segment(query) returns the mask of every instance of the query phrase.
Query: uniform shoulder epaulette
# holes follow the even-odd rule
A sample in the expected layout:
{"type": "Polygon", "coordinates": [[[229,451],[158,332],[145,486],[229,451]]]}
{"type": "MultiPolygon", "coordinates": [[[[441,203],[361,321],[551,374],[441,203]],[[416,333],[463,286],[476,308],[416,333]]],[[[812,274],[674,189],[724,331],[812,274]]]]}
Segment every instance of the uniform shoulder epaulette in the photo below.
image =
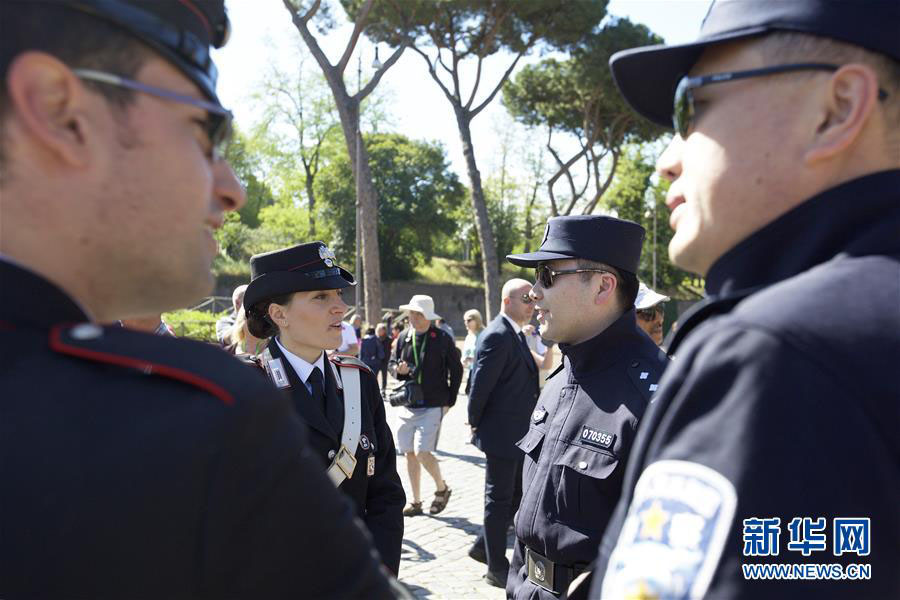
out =
{"type": "Polygon", "coordinates": [[[645,399],[649,402],[653,394],[658,389],[658,383],[661,373],[658,368],[652,365],[650,361],[644,358],[635,358],[629,364],[627,370],[630,379],[635,386],[645,399]]]}
{"type": "Polygon", "coordinates": [[[101,326],[89,323],[54,326],[50,333],[49,346],[55,352],[93,362],[106,364],[179,381],[208,392],[227,405],[233,405],[236,398],[252,389],[260,381],[222,349],[212,344],[197,341],[143,333],[116,326],[101,326]]]}
{"type": "Polygon", "coordinates": [[[349,355],[344,355],[336,354],[329,357],[329,360],[337,366],[342,366],[356,368],[372,373],[370,367],[356,357],[349,355]]]}

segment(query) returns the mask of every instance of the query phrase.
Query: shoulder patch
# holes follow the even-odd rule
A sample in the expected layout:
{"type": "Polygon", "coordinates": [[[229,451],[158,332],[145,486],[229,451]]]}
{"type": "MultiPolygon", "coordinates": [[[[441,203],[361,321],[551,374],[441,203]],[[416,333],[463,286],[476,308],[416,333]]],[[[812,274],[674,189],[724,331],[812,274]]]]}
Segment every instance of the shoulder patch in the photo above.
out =
{"type": "Polygon", "coordinates": [[[332,363],[338,366],[355,368],[372,373],[371,369],[362,361],[356,357],[349,355],[333,355],[328,358],[332,363]]]}
{"type": "Polygon", "coordinates": [[[49,346],[55,352],[94,362],[117,366],[171,379],[199,388],[214,396],[227,405],[234,404],[235,395],[249,379],[254,381],[254,376],[244,369],[237,366],[233,358],[221,349],[210,344],[189,340],[143,333],[112,326],[106,327],[88,323],[53,327],[50,333],[49,346]]]}
{"type": "Polygon", "coordinates": [[[736,506],[736,492],[732,483],[718,472],[704,465],[680,460],[665,460],[649,464],[639,479],[620,534],[609,560],[601,594],[602,598],[619,598],[638,597],[686,600],[705,597],[732,525],[736,506]]]}

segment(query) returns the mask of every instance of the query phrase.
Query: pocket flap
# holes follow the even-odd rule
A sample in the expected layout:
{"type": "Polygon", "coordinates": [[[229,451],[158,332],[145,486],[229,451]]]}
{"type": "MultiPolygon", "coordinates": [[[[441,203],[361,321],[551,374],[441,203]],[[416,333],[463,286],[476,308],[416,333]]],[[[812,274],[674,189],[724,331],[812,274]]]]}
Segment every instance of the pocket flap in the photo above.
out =
{"type": "Polygon", "coordinates": [[[598,479],[605,479],[613,473],[619,461],[617,457],[609,453],[571,444],[562,453],[556,460],[554,464],[568,467],[577,473],[598,479]]]}
{"type": "Polygon", "coordinates": [[[515,444],[526,453],[530,453],[540,445],[545,435],[544,431],[534,427],[531,427],[526,435],[515,444]]]}

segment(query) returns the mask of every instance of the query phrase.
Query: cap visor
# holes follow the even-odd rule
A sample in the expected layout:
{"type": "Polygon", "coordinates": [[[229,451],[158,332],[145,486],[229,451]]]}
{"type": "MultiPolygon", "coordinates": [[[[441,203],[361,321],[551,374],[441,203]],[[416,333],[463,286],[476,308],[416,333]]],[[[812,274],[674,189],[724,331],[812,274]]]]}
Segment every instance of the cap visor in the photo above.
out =
{"type": "Polygon", "coordinates": [[[708,45],[750,37],[767,31],[764,27],[752,27],[705,38],[699,41],[680,45],[657,45],[630,49],[615,53],[610,59],[610,67],[616,84],[623,97],[635,111],[656,124],[672,129],[673,125],[672,113],[675,91],[680,78],[688,73],[708,45]]]}
{"type": "Polygon", "coordinates": [[[553,260],[568,259],[574,258],[573,256],[554,252],[539,251],[528,253],[507,255],[506,258],[509,262],[518,266],[529,267],[537,266],[539,263],[553,260]]]}

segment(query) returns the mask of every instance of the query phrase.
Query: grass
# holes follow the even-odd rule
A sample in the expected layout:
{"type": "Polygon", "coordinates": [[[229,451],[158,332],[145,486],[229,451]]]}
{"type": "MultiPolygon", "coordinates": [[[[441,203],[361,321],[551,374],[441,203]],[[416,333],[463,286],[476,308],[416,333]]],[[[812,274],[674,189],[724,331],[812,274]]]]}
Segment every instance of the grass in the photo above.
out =
{"type": "MultiPolygon", "coordinates": [[[[428,283],[461,285],[473,287],[483,287],[483,282],[480,272],[473,263],[438,257],[434,257],[429,265],[423,265],[417,268],[415,280],[428,283]]],[[[501,265],[500,281],[504,281],[516,277],[522,277],[528,279],[533,273],[509,263],[504,260],[501,265]]]]}

